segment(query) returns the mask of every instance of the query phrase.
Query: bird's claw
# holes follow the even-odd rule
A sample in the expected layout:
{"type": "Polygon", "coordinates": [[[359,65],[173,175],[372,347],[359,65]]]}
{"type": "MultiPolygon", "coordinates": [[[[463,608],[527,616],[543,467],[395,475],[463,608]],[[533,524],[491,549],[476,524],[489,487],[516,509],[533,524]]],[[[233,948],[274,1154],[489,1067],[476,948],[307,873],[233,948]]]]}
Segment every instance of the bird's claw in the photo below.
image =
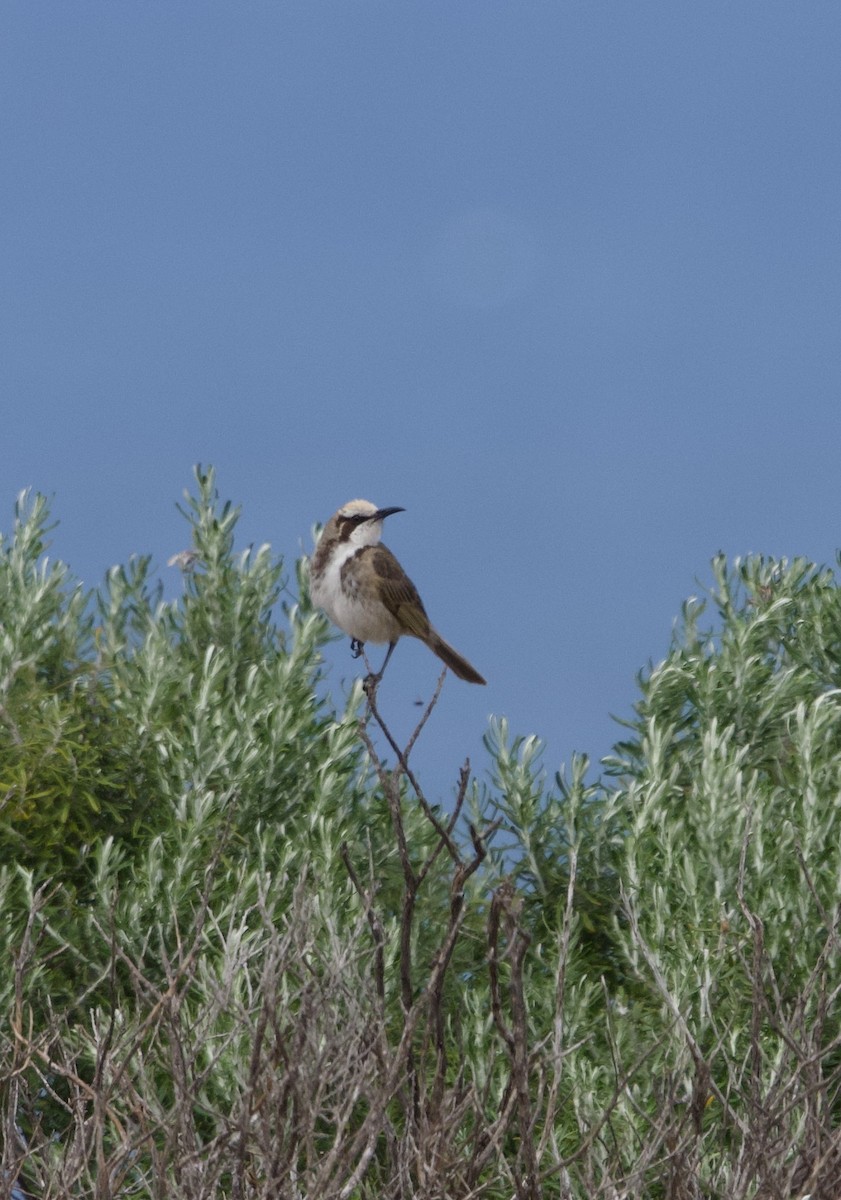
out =
{"type": "Polygon", "coordinates": [[[382,677],[382,673],[379,674],[369,673],[364,679],[362,684],[364,692],[369,699],[373,699],[376,694],[376,691],[382,677]]]}
{"type": "Polygon", "coordinates": [[[358,659],[364,653],[364,643],[357,639],[352,637],[351,642],[351,651],[353,659],[358,659]]]}

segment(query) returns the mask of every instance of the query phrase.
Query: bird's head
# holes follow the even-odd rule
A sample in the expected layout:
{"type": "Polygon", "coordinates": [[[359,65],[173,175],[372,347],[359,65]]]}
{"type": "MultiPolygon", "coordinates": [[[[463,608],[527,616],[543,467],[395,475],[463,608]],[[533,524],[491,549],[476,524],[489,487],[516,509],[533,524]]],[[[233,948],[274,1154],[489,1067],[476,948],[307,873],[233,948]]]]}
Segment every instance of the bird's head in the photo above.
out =
{"type": "Polygon", "coordinates": [[[349,502],[337,511],[326,525],[323,536],[341,543],[346,541],[359,546],[374,545],[379,542],[382,534],[382,523],[386,517],[405,510],[397,506],[379,508],[367,500],[357,499],[349,502]]]}

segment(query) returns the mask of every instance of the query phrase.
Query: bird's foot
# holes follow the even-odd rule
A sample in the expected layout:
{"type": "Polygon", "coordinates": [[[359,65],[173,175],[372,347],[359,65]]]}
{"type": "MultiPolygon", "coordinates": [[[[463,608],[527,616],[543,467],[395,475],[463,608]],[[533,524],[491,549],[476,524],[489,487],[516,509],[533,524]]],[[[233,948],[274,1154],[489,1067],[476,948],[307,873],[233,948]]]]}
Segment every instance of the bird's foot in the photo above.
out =
{"type": "Polygon", "coordinates": [[[373,700],[376,695],[377,688],[382,678],[382,672],[378,673],[370,673],[363,679],[363,690],[368,698],[373,700]]]}
{"type": "Polygon", "coordinates": [[[354,659],[358,659],[364,653],[364,643],[358,639],[352,637],[351,642],[351,652],[354,659]]]}

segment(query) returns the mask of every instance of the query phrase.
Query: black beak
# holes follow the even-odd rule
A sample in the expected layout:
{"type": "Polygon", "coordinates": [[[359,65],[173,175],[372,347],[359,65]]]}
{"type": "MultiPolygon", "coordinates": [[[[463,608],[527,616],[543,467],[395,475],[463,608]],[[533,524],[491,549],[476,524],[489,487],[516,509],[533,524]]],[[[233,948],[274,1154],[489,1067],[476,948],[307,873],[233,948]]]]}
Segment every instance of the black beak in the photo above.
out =
{"type": "Polygon", "coordinates": [[[405,511],[404,508],[398,506],[379,508],[369,519],[374,520],[381,520],[395,513],[405,511]]]}

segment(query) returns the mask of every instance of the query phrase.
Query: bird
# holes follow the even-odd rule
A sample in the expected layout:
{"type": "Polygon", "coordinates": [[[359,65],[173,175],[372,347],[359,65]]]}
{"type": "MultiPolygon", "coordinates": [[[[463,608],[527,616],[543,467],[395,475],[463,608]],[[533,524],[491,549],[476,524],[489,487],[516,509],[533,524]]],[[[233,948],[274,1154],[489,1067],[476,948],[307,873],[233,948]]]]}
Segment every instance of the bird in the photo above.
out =
{"type": "Polygon", "coordinates": [[[324,611],[335,625],[349,635],[354,656],[359,657],[366,643],[389,644],[381,670],[368,676],[365,684],[376,686],[380,681],[397,642],[402,635],[413,636],[422,641],[463,681],[484,685],[486,681],[471,664],[443,639],[431,624],[417,589],[393,554],[381,541],[383,522],[388,517],[405,509],[396,506],[379,508],[368,500],[356,499],[339,508],[326,524],[310,563],[310,593],[313,603],[324,611]]]}

